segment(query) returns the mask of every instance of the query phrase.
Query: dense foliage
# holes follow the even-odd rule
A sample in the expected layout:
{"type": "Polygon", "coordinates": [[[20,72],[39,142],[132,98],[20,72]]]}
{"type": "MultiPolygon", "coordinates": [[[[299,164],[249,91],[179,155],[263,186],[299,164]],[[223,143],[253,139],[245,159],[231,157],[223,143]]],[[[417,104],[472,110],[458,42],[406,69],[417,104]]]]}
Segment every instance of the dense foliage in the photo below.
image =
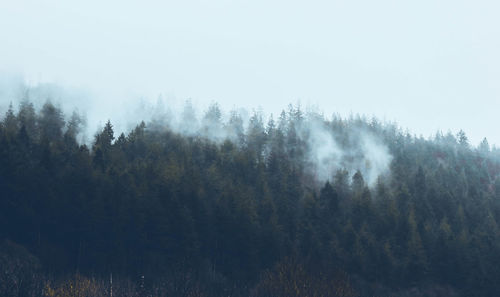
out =
{"type": "Polygon", "coordinates": [[[0,123],[0,243],[0,266],[23,270],[22,275],[2,275],[4,285],[26,274],[24,265],[57,278],[77,273],[95,278],[107,279],[110,273],[125,278],[135,279],[141,275],[158,284],[167,279],[170,295],[189,296],[187,286],[199,295],[227,296],[356,296],[414,292],[437,291],[466,296],[495,296],[500,294],[500,231],[497,223],[500,219],[500,164],[497,151],[490,149],[486,140],[477,148],[470,146],[464,132],[455,135],[438,133],[432,141],[404,133],[394,125],[358,118],[326,120],[316,114],[306,114],[293,106],[277,120],[264,124],[258,112],[252,116],[246,128],[236,113],[224,124],[217,106],[211,106],[200,127],[208,133],[189,133],[158,122],[141,123],[127,135],[116,135],[109,121],[88,146],[77,142],[83,121],[76,112],[69,118],[49,102],[37,112],[31,103],[23,101],[16,113],[11,106],[0,123]],[[312,145],[299,129],[313,120],[330,133],[342,150],[356,151],[356,133],[368,133],[386,146],[391,157],[390,170],[379,175],[375,182],[368,182],[362,168],[335,168],[324,181],[313,173],[308,155],[312,145]],[[231,138],[206,136],[217,129],[231,132],[231,138]],[[13,246],[24,246],[18,256],[11,256],[13,246]]]}

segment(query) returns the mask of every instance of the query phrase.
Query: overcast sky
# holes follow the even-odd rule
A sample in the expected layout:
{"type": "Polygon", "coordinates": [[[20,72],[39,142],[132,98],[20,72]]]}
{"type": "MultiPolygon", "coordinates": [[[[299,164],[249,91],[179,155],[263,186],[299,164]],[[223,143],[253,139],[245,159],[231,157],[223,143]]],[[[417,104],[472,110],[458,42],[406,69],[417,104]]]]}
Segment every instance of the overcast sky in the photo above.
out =
{"type": "Polygon", "coordinates": [[[4,74],[22,75],[29,83],[53,82],[72,88],[91,90],[95,97],[93,107],[109,113],[116,111],[122,100],[139,97],[156,98],[159,94],[182,101],[189,98],[203,106],[217,100],[226,110],[235,106],[250,108],[261,106],[267,113],[276,112],[299,100],[302,105],[317,105],[326,115],[360,113],[396,121],[416,134],[431,135],[438,129],[456,131],[462,127],[475,145],[485,136],[493,143],[500,144],[500,1],[421,0],[417,1],[393,0],[300,1],[286,0],[134,1],[0,0],[0,71],[4,74]]]}

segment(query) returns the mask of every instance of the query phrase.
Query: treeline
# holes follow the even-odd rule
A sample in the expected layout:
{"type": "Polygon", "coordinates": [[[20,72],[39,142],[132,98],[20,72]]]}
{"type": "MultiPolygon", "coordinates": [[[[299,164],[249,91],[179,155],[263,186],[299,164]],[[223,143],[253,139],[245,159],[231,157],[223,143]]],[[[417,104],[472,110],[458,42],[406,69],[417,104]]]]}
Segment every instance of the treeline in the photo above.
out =
{"type": "Polygon", "coordinates": [[[395,296],[424,296],[436,291],[443,296],[494,296],[500,294],[500,230],[497,223],[500,218],[500,164],[497,151],[492,151],[485,139],[477,149],[469,144],[465,133],[443,135],[438,133],[432,141],[404,133],[394,125],[358,117],[325,119],[318,114],[306,113],[292,106],[277,119],[264,123],[260,114],[254,113],[246,127],[237,113],[224,123],[217,105],[212,106],[204,116],[199,132],[183,133],[157,121],[139,124],[127,134],[116,135],[109,120],[88,146],[77,142],[84,120],[76,113],[67,118],[54,104],[46,103],[38,112],[29,101],[22,101],[16,113],[11,106],[0,123],[0,242],[1,287],[3,296],[48,294],[47,285],[33,285],[37,290],[20,289],[20,278],[27,285],[36,273],[58,279],[77,274],[77,278],[107,280],[111,272],[117,278],[134,280],[143,275],[150,284],[149,295],[164,296],[395,296]],[[302,129],[314,121],[314,127],[328,132],[342,151],[351,152],[346,158],[359,158],[360,162],[349,161],[351,168],[333,168],[326,182],[310,169],[318,165],[311,161],[313,129],[302,129]],[[364,173],[373,172],[374,160],[365,158],[357,138],[367,133],[386,146],[391,157],[388,172],[380,171],[376,182],[368,182],[364,173]],[[19,245],[25,248],[22,253],[12,251],[19,245]],[[214,131],[227,131],[212,138],[214,131]]]}

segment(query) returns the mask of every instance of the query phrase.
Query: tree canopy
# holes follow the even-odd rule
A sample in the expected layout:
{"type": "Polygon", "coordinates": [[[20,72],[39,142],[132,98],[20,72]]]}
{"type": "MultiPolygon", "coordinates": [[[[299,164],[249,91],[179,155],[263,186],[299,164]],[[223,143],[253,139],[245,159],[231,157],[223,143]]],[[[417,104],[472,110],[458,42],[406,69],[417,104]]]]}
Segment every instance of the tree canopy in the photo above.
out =
{"type": "Polygon", "coordinates": [[[227,123],[223,122],[218,105],[211,106],[201,121],[200,133],[189,125],[197,123],[192,105],[188,104],[184,110],[181,129],[141,122],[127,134],[116,135],[110,120],[95,136],[91,144],[80,143],[78,136],[85,121],[77,112],[68,117],[55,105],[47,103],[38,111],[27,101],[22,102],[17,113],[11,105],[0,123],[0,240],[24,247],[22,251],[43,270],[54,274],[79,273],[102,277],[110,272],[132,277],[140,275],[190,276],[206,288],[206,295],[220,296],[221,292],[231,295],[293,296],[289,287],[297,278],[319,296],[352,296],[356,290],[361,295],[401,292],[414,286],[428,291],[430,286],[447,287],[465,296],[494,296],[500,294],[500,227],[500,153],[484,139],[478,148],[471,146],[464,132],[426,140],[403,133],[398,127],[358,117],[326,119],[319,115],[307,114],[292,106],[275,121],[271,118],[266,126],[261,113],[255,112],[245,128],[238,113],[233,113],[227,123]],[[344,295],[331,288],[334,279],[344,295]],[[319,169],[328,174],[316,174],[319,169]]]}

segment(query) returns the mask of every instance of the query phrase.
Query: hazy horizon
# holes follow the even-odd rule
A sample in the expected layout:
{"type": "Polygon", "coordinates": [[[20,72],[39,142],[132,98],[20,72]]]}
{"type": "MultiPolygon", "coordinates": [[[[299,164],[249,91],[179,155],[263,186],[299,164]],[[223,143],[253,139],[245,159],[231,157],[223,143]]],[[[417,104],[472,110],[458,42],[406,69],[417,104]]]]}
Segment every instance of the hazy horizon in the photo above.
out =
{"type": "MultiPolygon", "coordinates": [[[[500,21],[497,17],[500,4],[493,1],[453,1],[406,3],[387,1],[314,2],[282,1],[269,2],[259,1],[184,1],[180,3],[149,1],[106,2],[88,1],[80,4],[51,0],[47,1],[19,1],[0,4],[0,71],[7,82],[12,78],[24,80],[28,85],[54,84],[67,90],[88,114],[90,121],[127,117],[127,109],[136,104],[139,98],[154,103],[160,94],[168,101],[181,103],[189,98],[202,110],[212,102],[219,102],[226,112],[234,108],[256,109],[262,107],[266,114],[277,114],[290,103],[300,102],[302,106],[315,106],[327,116],[336,113],[345,116],[358,113],[397,123],[417,135],[428,137],[440,130],[444,132],[464,130],[475,146],[486,136],[491,143],[500,144],[500,136],[493,128],[500,124],[496,111],[500,109],[500,21]]],[[[10,94],[4,92],[0,106],[7,106],[10,94]]]]}

